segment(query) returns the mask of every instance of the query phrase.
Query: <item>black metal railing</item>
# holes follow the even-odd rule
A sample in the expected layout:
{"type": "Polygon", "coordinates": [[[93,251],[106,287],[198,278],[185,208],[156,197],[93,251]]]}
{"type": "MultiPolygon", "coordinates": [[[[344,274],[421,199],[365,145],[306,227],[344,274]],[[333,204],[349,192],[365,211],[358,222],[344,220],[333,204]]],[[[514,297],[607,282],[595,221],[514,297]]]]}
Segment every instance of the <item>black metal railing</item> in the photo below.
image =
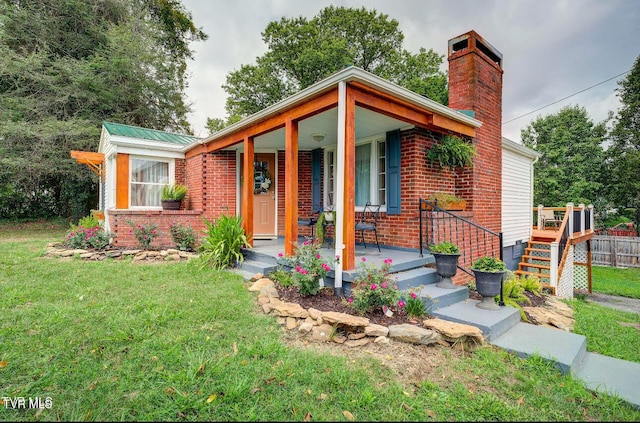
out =
{"type": "Polygon", "coordinates": [[[478,257],[485,256],[499,257],[503,261],[503,234],[495,232],[437,206],[437,201],[419,199],[420,247],[420,257],[430,245],[446,241],[456,244],[461,251],[461,255],[458,262],[458,268],[470,275],[474,275],[470,269],[472,264],[478,257]]]}
{"type": "Polygon", "coordinates": [[[584,211],[585,225],[585,230],[591,230],[591,215],[592,209],[588,208],[587,207],[584,211]]]}
{"type": "Polygon", "coordinates": [[[582,223],[582,218],[583,214],[581,208],[574,208],[573,211],[573,232],[579,232],[581,231],[582,223]]]}

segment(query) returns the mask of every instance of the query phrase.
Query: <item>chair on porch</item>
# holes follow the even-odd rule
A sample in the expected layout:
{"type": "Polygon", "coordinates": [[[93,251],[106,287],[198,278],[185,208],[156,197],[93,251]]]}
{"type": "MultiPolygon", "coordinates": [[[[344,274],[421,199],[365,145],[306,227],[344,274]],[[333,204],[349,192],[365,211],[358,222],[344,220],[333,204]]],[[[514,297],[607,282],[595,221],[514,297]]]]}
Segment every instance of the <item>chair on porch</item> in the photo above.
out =
{"type": "Polygon", "coordinates": [[[315,226],[318,220],[318,218],[321,208],[320,204],[313,204],[311,214],[308,218],[302,218],[298,219],[298,226],[307,226],[311,227],[311,240],[314,241],[316,236],[314,234],[315,230],[315,226]]]}
{"type": "Polygon", "coordinates": [[[360,217],[360,220],[356,223],[355,228],[356,231],[360,231],[363,243],[366,249],[366,245],[364,237],[364,231],[373,231],[375,235],[376,244],[378,248],[379,252],[381,252],[377,234],[377,223],[380,209],[382,205],[374,205],[369,202],[368,201],[365,205],[360,217]]]}
{"type": "Polygon", "coordinates": [[[558,219],[555,215],[554,210],[546,209],[542,209],[542,229],[546,229],[547,226],[550,226],[554,228],[559,228],[562,222],[562,219],[558,219]]]}

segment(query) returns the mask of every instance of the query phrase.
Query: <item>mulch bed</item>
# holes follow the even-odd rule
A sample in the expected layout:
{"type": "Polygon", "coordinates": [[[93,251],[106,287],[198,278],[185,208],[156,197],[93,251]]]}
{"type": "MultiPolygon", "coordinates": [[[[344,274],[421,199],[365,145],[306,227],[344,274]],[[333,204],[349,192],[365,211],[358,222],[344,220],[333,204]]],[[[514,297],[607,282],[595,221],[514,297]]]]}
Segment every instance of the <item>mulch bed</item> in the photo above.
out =
{"type": "MultiPolygon", "coordinates": [[[[425,315],[423,318],[415,319],[409,317],[404,309],[397,308],[392,308],[393,314],[391,317],[386,316],[381,310],[377,310],[363,314],[359,314],[355,309],[346,302],[346,298],[335,296],[332,288],[323,288],[316,295],[306,296],[302,296],[296,286],[283,287],[276,283],[277,290],[282,301],[291,302],[299,304],[305,309],[312,308],[322,311],[331,311],[363,316],[369,319],[371,323],[387,326],[409,323],[414,325],[423,326],[422,321],[426,319],[433,318],[433,316],[425,315]]],[[[524,304],[524,306],[540,307],[545,304],[545,295],[539,297],[525,290],[525,294],[530,300],[532,304],[524,304]]],[[[476,290],[469,289],[469,299],[480,300],[482,298],[476,290]]]]}

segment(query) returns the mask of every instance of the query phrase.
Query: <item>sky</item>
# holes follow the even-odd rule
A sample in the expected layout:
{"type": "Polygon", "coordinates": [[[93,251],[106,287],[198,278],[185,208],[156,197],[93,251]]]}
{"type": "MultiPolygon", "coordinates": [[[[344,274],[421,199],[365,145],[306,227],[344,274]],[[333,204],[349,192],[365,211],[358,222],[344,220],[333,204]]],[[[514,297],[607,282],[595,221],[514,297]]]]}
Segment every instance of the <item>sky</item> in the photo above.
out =
{"type": "Polygon", "coordinates": [[[629,71],[640,54],[640,0],[317,0],[182,0],[182,4],[191,12],[194,23],[209,35],[208,40],[190,44],[195,58],[188,63],[189,86],[186,92],[192,111],[188,116],[195,136],[208,136],[205,126],[207,118],[225,118],[226,93],[222,88],[228,73],[238,69],[244,64],[252,64],[267,51],[261,35],[269,22],[301,16],[310,19],[328,5],[373,9],[399,22],[399,29],[404,35],[403,48],[417,54],[421,46],[444,56],[442,70],[446,72],[448,65],[446,58],[448,40],[473,29],[503,55],[503,136],[521,143],[521,131],[537,118],[556,113],[564,107],[578,105],[585,108],[594,124],[605,120],[611,110],[615,114],[621,105],[615,89],[626,75],[616,76],[629,71]]]}

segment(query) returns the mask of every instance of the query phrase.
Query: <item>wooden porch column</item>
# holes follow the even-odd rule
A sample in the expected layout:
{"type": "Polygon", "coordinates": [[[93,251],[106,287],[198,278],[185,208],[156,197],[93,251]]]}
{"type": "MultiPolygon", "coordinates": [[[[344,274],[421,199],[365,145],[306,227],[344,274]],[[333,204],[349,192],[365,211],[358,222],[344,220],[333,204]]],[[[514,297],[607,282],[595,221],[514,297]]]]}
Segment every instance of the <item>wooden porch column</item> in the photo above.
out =
{"type": "Polygon", "coordinates": [[[116,160],[116,209],[129,209],[129,154],[121,153],[117,153],[116,160]]]}
{"type": "Polygon", "coordinates": [[[242,199],[242,211],[243,221],[242,225],[246,233],[249,244],[253,247],[253,208],[254,196],[253,191],[254,169],[254,139],[245,135],[244,142],[243,172],[242,199]]]}
{"type": "Polygon", "coordinates": [[[356,152],[355,145],[355,96],[351,88],[347,85],[346,93],[345,130],[344,167],[344,180],[342,181],[344,186],[344,209],[343,242],[345,247],[342,258],[343,264],[343,270],[351,270],[355,268],[355,156],[356,152]]]}
{"type": "Polygon", "coordinates": [[[288,118],[285,121],[285,200],[284,247],[285,255],[290,256],[294,254],[294,248],[298,239],[298,122],[288,118]]]}

